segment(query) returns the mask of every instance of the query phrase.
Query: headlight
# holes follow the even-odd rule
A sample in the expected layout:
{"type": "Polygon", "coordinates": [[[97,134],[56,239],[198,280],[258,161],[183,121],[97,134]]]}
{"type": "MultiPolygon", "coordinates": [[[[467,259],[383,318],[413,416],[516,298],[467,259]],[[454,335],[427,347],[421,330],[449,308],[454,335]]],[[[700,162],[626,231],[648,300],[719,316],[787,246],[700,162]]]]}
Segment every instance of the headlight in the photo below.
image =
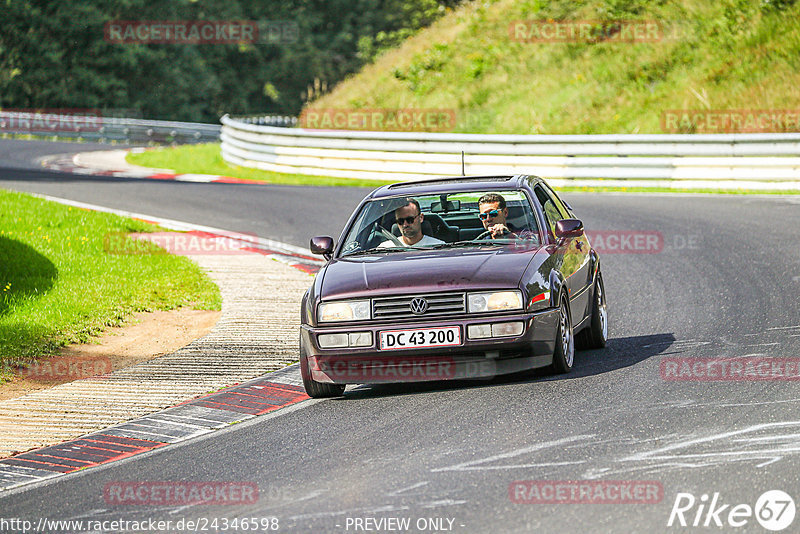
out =
{"type": "Polygon", "coordinates": [[[521,292],[517,291],[497,291],[491,292],[469,293],[467,297],[468,301],[468,313],[475,313],[514,310],[522,309],[522,299],[521,292]]]}
{"type": "Polygon", "coordinates": [[[321,303],[319,307],[319,322],[325,322],[354,321],[366,320],[370,319],[370,300],[354,300],[352,301],[343,301],[337,302],[321,303]]]}

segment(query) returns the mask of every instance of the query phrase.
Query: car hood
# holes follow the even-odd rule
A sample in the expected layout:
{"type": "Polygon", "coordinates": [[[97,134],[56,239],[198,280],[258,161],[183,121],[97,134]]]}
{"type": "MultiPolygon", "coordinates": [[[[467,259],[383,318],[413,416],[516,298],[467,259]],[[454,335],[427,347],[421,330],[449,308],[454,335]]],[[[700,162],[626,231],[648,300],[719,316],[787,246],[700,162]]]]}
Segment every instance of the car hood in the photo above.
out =
{"type": "Polygon", "coordinates": [[[539,248],[493,248],[485,249],[397,252],[393,253],[333,259],[325,268],[319,297],[324,299],[411,293],[421,293],[472,289],[517,288],[525,270],[539,248]]]}

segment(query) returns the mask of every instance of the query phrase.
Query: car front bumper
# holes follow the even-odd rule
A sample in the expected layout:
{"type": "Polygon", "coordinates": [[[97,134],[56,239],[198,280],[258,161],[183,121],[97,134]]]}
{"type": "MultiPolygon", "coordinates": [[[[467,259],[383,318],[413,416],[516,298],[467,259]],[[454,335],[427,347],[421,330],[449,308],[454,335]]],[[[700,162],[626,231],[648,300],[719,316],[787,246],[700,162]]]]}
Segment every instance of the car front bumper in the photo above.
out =
{"type": "Polygon", "coordinates": [[[509,315],[470,317],[461,316],[414,322],[370,323],[317,327],[301,326],[301,342],[312,380],[323,383],[348,384],[406,382],[470,379],[487,379],[500,375],[551,365],[558,322],[558,309],[549,309],[540,312],[509,315]],[[457,325],[460,329],[460,344],[453,346],[384,350],[378,348],[381,331],[437,328],[457,325]],[[520,336],[477,339],[467,339],[467,330],[470,325],[516,322],[524,323],[524,330],[520,336]],[[324,349],[319,346],[318,335],[335,333],[372,332],[372,346],[324,349]]]}

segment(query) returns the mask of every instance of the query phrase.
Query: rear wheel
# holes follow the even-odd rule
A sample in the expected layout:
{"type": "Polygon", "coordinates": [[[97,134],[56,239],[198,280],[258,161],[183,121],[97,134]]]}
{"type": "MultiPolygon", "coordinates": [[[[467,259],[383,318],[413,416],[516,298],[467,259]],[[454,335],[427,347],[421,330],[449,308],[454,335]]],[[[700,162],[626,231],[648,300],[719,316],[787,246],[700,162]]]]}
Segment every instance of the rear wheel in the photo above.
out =
{"type": "Polygon", "coordinates": [[[345,389],[345,385],[322,383],[312,379],[306,348],[301,339],[300,346],[300,356],[301,374],[305,390],[308,395],[313,398],[318,398],[337,397],[342,395],[345,389]]]}
{"type": "Polygon", "coordinates": [[[555,348],[553,356],[552,371],[556,373],[569,373],[573,367],[575,350],[572,324],[566,300],[562,298],[559,308],[559,322],[557,330],[555,348]]]}
{"type": "Polygon", "coordinates": [[[577,339],[579,343],[579,348],[586,349],[598,349],[606,346],[608,331],[608,316],[606,299],[601,272],[598,272],[595,287],[590,325],[578,334],[577,339]]]}

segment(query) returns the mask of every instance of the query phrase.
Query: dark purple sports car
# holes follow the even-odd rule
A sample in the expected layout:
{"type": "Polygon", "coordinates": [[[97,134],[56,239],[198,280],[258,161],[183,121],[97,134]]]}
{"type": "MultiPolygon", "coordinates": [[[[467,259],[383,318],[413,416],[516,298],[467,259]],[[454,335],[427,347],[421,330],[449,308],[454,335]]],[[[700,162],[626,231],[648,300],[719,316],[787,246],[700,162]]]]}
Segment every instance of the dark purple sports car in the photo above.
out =
{"type": "Polygon", "coordinates": [[[481,378],[545,367],[561,374],[572,370],[575,348],[601,348],[607,340],[607,309],[599,259],[584,233],[583,224],[540,177],[518,175],[448,178],[397,184],[377,188],[361,202],[347,223],[337,246],[331,237],[314,237],[310,249],[328,260],[303,298],[300,361],[305,389],[312,398],[342,395],[346,384],[400,382],[481,378]]]}

